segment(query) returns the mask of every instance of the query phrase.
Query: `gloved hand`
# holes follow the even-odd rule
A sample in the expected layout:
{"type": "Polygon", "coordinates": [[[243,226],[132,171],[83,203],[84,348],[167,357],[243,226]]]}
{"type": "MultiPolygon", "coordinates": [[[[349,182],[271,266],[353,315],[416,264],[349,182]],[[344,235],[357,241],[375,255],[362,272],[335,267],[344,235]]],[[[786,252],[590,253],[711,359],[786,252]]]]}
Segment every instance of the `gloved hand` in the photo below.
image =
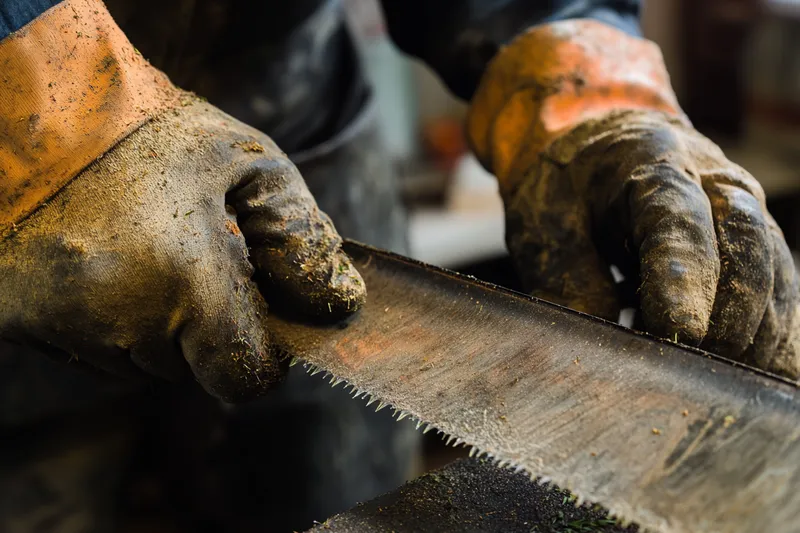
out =
{"type": "MultiPolygon", "coordinates": [[[[28,166],[9,158],[7,183],[18,187],[20,195],[2,197],[13,209],[31,211],[9,227],[0,240],[0,337],[37,346],[121,375],[154,375],[177,380],[191,372],[207,391],[227,401],[239,401],[261,394],[283,375],[270,340],[265,299],[305,314],[337,318],[357,309],[365,297],[364,283],[340,247],[341,240],[327,216],[319,211],[297,170],[268,137],[161,80],[157,91],[150,82],[160,75],[138,58],[128,44],[116,46],[110,20],[98,2],[81,0],[66,3],[79,6],[85,37],[71,53],[80,56],[83,47],[109,42],[112,54],[93,54],[104,66],[112,65],[93,86],[103,91],[104,106],[76,106],[70,129],[94,124],[75,137],[73,130],[61,130],[65,105],[23,123],[20,131],[7,130],[0,148],[19,156],[28,166]],[[29,210],[29,191],[46,190],[51,183],[32,173],[23,181],[13,179],[36,166],[28,155],[37,150],[55,182],[63,161],[70,162],[86,154],[86,138],[106,142],[117,121],[136,116],[146,108],[149,121],[135,130],[60,188],[45,205],[29,210]],[[73,158],[52,157],[73,142],[73,158]],[[149,91],[162,95],[162,105],[141,97],[149,91]],[[111,112],[111,118],[91,122],[94,113],[111,112]],[[95,29],[106,38],[91,38],[95,29]],[[61,143],[51,142],[59,134],[61,143]]],[[[57,6],[54,36],[60,36],[64,24],[74,24],[71,9],[57,6]]],[[[19,77],[21,85],[29,84],[26,101],[37,94],[39,75],[29,80],[19,77]]],[[[79,92],[84,67],[75,63],[72,78],[79,92]]],[[[16,96],[0,89],[0,107],[16,96]]],[[[87,76],[97,77],[96,65],[89,63],[87,76]]],[[[53,101],[70,101],[62,92],[53,101]]],[[[68,61],[57,68],[71,68],[68,61]]]]}
{"type": "Polygon", "coordinates": [[[615,321],[624,297],[636,296],[647,331],[794,378],[800,373],[798,342],[798,281],[792,258],[782,233],[766,209],[763,190],[753,176],[727,159],[719,148],[692,128],[679,109],[657,47],[594,21],[570,21],[534,28],[501,51],[487,71],[472,105],[468,127],[470,139],[481,161],[498,176],[506,208],[508,246],[526,285],[537,296],[615,321]],[[634,283],[635,295],[622,295],[608,268],[614,264],[634,283]]]}

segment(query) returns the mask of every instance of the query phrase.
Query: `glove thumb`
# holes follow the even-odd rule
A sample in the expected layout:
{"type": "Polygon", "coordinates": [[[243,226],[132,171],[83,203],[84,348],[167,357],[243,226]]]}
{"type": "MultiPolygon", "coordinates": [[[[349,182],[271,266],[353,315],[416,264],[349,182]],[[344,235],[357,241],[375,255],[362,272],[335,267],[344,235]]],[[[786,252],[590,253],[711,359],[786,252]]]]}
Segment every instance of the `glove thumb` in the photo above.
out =
{"type": "MultiPolygon", "coordinates": [[[[592,240],[588,210],[584,204],[574,201],[575,195],[556,190],[544,191],[522,185],[513,198],[506,201],[506,238],[508,247],[527,291],[538,297],[583,312],[614,321],[618,320],[620,308],[616,286],[608,265],[600,256],[592,240]]],[[[561,187],[566,180],[552,180],[553,187],[561,187]]]]}

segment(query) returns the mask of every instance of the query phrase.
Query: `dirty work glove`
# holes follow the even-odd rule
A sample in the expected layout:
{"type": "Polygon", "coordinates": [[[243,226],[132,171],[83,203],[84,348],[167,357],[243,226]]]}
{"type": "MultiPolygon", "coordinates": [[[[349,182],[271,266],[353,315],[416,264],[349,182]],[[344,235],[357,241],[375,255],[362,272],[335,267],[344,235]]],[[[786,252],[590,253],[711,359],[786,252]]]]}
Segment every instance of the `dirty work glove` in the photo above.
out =
{"type": "Polygon", "coordinates": [[[498,178],[506,209],[508,247],[529,290],[537,296],[615,321],[625,296],[615,284],[608,266],[616,265],[632,284],[646,330],[660,336],[702,347],[725,356],[792,377],[798,376],[797,325],[798,283],[791,255],[779,228],[766,210],[763,189],[749,173],[726,159],[721,150],[693,128],[678,106],[657,46],[594,21],[570,20],[533,28],[502,50],[487,69],[471,107],[467,130],[477,156],[498,178]]]}
{"type": "Polygon", "coordinates": [[[98,1],[69,0],[52,9],[0,44],[0,63],[4,64],[4,80],[0,80],[0,116],[6,119],[0,131],[0,337],[31,344],[117,374],[179,379],[191,372],[207,391],[224,400],[239,401],[261,394],[283,374],[270,342],[266,300],[304,314],[338,318],[358,308],[366,296],[362,280],[340,248],[341,240],[327,216],[320,212],[295,167],[266,136],[175,87],[138,55],[98,1]]]}

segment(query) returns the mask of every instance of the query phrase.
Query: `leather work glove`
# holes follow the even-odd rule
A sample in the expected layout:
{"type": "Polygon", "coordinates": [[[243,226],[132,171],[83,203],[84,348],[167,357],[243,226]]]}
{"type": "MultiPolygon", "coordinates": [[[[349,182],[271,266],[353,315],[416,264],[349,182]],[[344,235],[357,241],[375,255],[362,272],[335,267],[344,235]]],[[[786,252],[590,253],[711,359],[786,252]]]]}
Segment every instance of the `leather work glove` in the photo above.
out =
{"type": "Polygon", "coordinates": [[[614,321],[626,296],[636,298],[646,330],[656,335],[703,348],[787,376],[796,377],[800,371],[797,318],[798,284],[792,257],[780,229],[768,213],[762,188],[749,173],[728,160],[717,146],[694,130],[679,108],[657,46],[592,20],[570,20],[532,28],[501,51],[489,66],[473,100],[468,121],[468,137],[482,163],[497,176],[506,207],[507,244],[525,284],[534,295],[614,321]],[[620,293],[608,266],[616,265],[636,289],[633,295],[620,293]]]}
{"type": "Polygon", "coordinates": [[[223,400],[240,401],[263,393],[283,375],[270,342],[267,306],[255,280],[269,301],[307,315],[339,318],[357,309],[365,297],[364,283],[340,247],[341,240],[327,216],[320,212],[295,167],[268,137],[173,86],[132,48],[99,1],[67,0],[0,44],[5,80],[0,80],[0,116],[8,120],[0,129],[0,306],[0,337],[31,344],[117,374],[179,379],[191,372],[206,390],[223,400]]]}

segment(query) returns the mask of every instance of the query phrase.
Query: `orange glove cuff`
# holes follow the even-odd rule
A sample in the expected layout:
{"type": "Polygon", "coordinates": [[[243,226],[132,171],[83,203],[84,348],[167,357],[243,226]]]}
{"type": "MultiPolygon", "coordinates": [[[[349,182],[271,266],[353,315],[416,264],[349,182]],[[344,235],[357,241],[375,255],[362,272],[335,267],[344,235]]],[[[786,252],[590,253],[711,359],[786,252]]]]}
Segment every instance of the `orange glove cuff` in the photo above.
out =
{"type": "Polygon", "coordinates": [[[178,104],[181,94],[162,73],[150,66],[132,46],[99,0],[66,0],[0,42],[0,206],[0,237],[65,185],[86,166],[155,114],[178,104]]]}
{"type": "Polygon", "coordinates": [[[541,153],[556,138],[586,120],[620,109],[643,109],[656,110],[683,117],[670,83],[659,48],[650,41],[630,36],[614,28],[593,20],[567,20],[532,28],[503,49],[489,65],[473,98],[467,122],[467,135],[475,153],[487,169],[498,177],[502,191],[512,190],[518,178],[513,170],[524,165],[519,158],[541,153]]]}

